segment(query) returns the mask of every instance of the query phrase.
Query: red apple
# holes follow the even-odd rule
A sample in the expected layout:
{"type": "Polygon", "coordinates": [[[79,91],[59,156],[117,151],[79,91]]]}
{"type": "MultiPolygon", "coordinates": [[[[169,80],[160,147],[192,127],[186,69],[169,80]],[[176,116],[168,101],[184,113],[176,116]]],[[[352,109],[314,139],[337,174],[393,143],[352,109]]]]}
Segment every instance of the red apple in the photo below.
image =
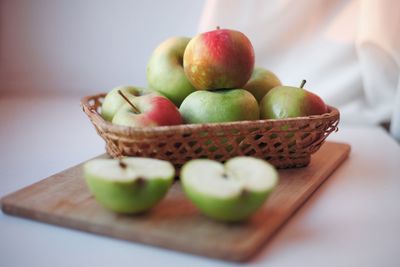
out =
{"type": "Polygon", "coordinates": [[[247,37],[242,33],[238,31],[226,29],[221,29],[217,28],[217,30],[206,32],[198,35],[191,39],[186,48],[184,54],[183,63],[186,76],[196,89],[201,90],[240,88],[244,86],[251,76],[254,66],[254,51],[251,43],[247,37]]]}
{"type": "Polygon", "coordinates": [[[156,126],[175,125],[182,124],[182,118],[180,113],[176,106],[167,98],[158,94],[153,93],[128,99],[124,95],[120,93],[128,102],[120,108],[114,116],[112,122],[113,123],[118,125],[136,127],[149,127],[156,126]]]}
{"type": "Polygon", "coordinates": [[[260,103],[260,115],[261,119],[280,119],[296,117],[301,117],[315,115],[320,115],[328,112],[328,108],[324,101],[317,95],[303,88],[303,87],[306,82],[304,79],[299,87],[285,86],[279,86],[272,89],[264,96],[260,103]]]}

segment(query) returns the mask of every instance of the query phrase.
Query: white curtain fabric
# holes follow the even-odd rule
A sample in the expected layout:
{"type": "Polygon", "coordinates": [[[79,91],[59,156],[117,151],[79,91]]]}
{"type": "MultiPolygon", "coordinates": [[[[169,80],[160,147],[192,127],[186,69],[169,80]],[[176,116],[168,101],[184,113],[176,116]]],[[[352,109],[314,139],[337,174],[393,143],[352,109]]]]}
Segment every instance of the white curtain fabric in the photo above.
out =
{"type": "Polygon", "coordinates": [[[217,26],[240,30],[250,38],[255,49],[256,65],[270,69],[278,75],[284,84],[298,86],[303,78],[307,80],[305,88],[318,94],[329,104],[338,107],[341,112],[341,124],[374,124],[391,121],[391,134],[400,141],[400,1],[394,0],[244,0],[206,0],[199,26],[199,32],[209,31],[217,26]]]}

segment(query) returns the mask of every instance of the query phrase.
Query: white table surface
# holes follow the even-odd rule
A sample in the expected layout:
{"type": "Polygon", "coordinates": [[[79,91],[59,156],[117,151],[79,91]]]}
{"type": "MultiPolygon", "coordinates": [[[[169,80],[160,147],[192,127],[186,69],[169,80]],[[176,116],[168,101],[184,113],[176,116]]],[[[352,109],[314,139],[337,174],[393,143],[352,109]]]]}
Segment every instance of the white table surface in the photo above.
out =
{"type": "MultiPolygon", "coordinates": [[[[300,210],[257,256],[244,265],[259,266],[400,266],[400,146],[383,130],[377,127],[341,127],[338,133],[335,133],[328,139],[352,144],[352,150],[349,158],[323,185],[300,210]]],[[[33,183],[89,158],[104,152],[104,143],[98,136],[79,106],[79,97],[35,96],[23,97],[2,95],[0,99],[1,126],[0,131],[0,197],[33,183]]],[[[236,264],[109,238],[10,216],[0,213],[0,266],[186,266],[228,266],[236,264]]]]}

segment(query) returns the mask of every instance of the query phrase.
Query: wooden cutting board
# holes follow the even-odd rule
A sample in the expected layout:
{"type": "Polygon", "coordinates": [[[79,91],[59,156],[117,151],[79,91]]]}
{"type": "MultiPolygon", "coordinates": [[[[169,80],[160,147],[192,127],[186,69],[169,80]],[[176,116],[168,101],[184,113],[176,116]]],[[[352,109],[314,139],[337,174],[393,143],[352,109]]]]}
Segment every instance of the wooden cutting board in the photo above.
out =
{"type": "Polygon", "coordinates": [[[304,168],[279,170],[280,176],[279,185],[262,208],[250,219],[244,223],[228,224],[214,221],[203,216],[198,211],[183,194],[179,182],[175,182],[165,199],[149,212],[141,215],[131,216],[116,214],[105,209],[98,204],[90,194],[82,177],[82,164],[73,167],[20,190],[5,197],[1,201],[3,212],[9,214],[107,236],[205,256],[234,261],[244,261],[256,253],[266,242],[277,231],[326,179],[347,157],[351,147],[345,144],[326,142],[317,153],[313,155],[310,165],[304,168]]]}

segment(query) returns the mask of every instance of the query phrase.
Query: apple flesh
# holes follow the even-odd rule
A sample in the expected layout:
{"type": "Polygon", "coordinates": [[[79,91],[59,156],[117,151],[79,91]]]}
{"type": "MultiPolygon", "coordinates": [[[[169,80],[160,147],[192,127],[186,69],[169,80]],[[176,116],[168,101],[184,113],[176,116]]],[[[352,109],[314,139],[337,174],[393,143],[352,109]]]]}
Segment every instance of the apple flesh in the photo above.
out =
{"type": "Polygon", "coordinates": [[[272,72],[263,68],[259,67],[258,67],[254,69],[249,81],[246,84],[243,88],[244,89],[248,91],[254,95],[258,102],[260,102],[265,95],[273,88],[282,85],[281,82],[277,76],[272,72]]]}
{"type": "Polygon", "coordinates": [[[164,161],[154,159],[129,157],[131,158],[124,158],[120,161],[115,159],[94,159],[84,164],[83,170],[85,180],[91,192],[99,203],[111,210],[120,213],[139,213],[148,210],[158,203],[166,194],[172,183],[175,175],[175,170],[171,163],[164,161]]]}
{"type": "Polygon", "coordinates": [[[217,30],[206,32],[195,36],[188,44],[185,51],[183,60],[184,70],[191,83],[199,90],[225,89],[232,88],[242,88],[250,78],[254,67],[254,51],[250,40],[242,33],[238,31],[226,29],[217,29],[217,30]]]}
{"type": "MultiPolygon", "coordinates": [[[[260,103],[260,113],[261,119],[280,119],[296,117],[300,117],[323,114],[329,111],[328,110],[327,106],[319,96],[301,87],[279,86],[274,88],[266,94],[260,103]]],[[[303,83],[304,86],[305,81],[303,83]]]]}
{"type": "Polygon", "coordinates": [[[135,108],[132,107],[130,103],[127,103],[122,106],[114,116],[112,123],[123,126],[138,127],[144,127],[161,126],[182,124],[182,118],[180,113],[176,106],[171,101],[165,97],[157,94],[153,93],[136,97],[129,99],[135,108]]]}
{"type": "Polygon", "coordinates": [[[247,91],[242,89],[227,89],[229,90],[205,91],[197,91],[191,94],[185,99],[181,105],[180,110],[184,120],[187,123],[201,123],[226,122],[248,120],[255,120],[259,119],[259,107],[257,102],[253,95],[247,91]]]}
{"type": "Polygon", "coordinates": [[[274,167],[265,161],[257,158],[240,156],[230,159],[224,164],[214,161],[206,159],[198,159],[187,162],[182,168],[181,173],[181,183],[186,194],[189,198],[199,209],[202,213],[211,218],[222,221],[233,222],[244,220],[248,218],[261,207],[278,182],[278,174],[274,167]]]}
{"type": "Polygon", "coordinates": [[[190,39],[185,37],[174,37],[166,40],[159,45],[153,52],[147,65],[147,70],[146,74],[149,87],[157,91],[168,98],[178,107],[179,107],[184,98],[195,90],[193,86],[189,81],[186,76],[183,69],[183,57],[185,49],[190,39]]]}

